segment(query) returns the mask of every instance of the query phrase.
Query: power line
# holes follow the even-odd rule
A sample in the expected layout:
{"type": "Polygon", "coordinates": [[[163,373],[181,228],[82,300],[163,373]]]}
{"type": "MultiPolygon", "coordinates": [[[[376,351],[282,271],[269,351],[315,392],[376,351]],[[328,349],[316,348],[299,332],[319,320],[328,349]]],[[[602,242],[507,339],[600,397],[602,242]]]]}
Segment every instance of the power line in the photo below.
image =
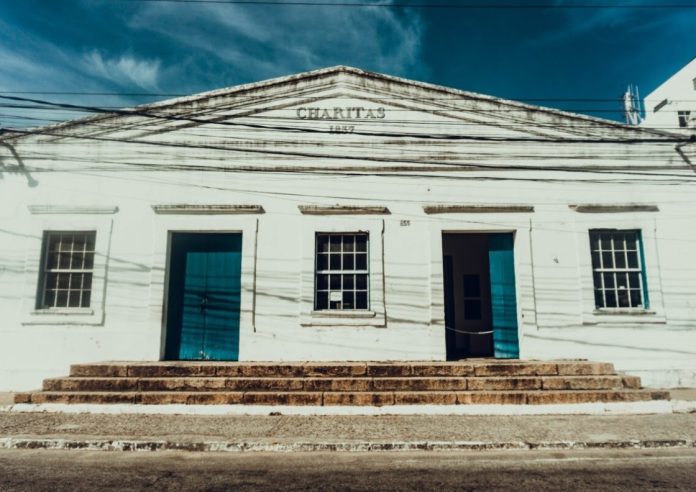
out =
{"type": "MultiPolygon", "coordinates": [[[[194,4],[215,4],[271,6],[309,7],[372,8],[386,8],[405,9],[409,8],[424,9],[453,9],[486,10],[555,10],[582,9],[586,10],[599,9],[641,9],[645,10],[672,9],[696,9],[696,4],[691,3],[687,4],[674,3],[668,4],[647,4],[625,3],[618,4],[602,3],[562,4],[543,4],[537,3],[533,4],[513,3],[410,3],[406,2],[388,3],[356,2],[343,2],[276,0],[120,0],[125,3],[171,3],[194,4]]],[[[107,1],[119,1],[117,0],[103,0],[107,1]]]]}
{"type": "MultiPolygon", "coordinates": [[[[85,110],[96,113],[105,113],[104,117],[127,116],[138,116],[158,119],[212,125],[218,125],[293,132],[298,133],[331,134],[331,130],[292,126],[268,125],[248,122],[244,123],[225,121],[221,118],[209,119],[148,112],[147,108],[136,108],[124,110],[102,108],[95,106],[89,106],[55,102],[14,96],[0,96],[0,99],[34,103],[61,108],[85,110]]],[[[568,144],[589,143],[635,144],[640,143],[685,143],[690,141],[689,136],[679,137],[665,136],[650,138],[573,138],[525,137],[501,137],[474,135],[447,134],[405,133],[373,132],[354,131],[353,135],[419,139],[506,142],[570,143],[568,144]]],[[[65,126],[89,123],[84,120],[66,121],[65,126]]],[[[607,121],[607,123],[623,127],[620,123],[607,121]]],[[[71,135],[56,134],[57,137],[70,137],[71,135]]],[[[165,108],[149,108],[152,110],[165,108]]],[[[635,127],[625,127],[628,129],[635,127]]]]}

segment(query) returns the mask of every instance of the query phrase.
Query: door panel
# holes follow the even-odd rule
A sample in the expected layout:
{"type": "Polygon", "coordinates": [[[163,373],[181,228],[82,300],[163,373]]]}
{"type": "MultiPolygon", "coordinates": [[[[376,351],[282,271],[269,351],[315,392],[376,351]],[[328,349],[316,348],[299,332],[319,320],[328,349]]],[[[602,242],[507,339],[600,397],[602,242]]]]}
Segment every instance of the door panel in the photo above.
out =
{"type": "Polygon", "coordinates": [[[166,357],[170,359],[189,360],[238,360],[241,286],[241,234],[205,234],[175,233],[172,237],[167,327],[166,357]]]}
{"type": "Polygon", "coordinates": [[[515,284],[513,237],[512,233],[498,233],[488,235],[489,247],[489,258],[491,302],[493,331],[494,352],[496,358],[519,358],[519,349],[515,284]]]}

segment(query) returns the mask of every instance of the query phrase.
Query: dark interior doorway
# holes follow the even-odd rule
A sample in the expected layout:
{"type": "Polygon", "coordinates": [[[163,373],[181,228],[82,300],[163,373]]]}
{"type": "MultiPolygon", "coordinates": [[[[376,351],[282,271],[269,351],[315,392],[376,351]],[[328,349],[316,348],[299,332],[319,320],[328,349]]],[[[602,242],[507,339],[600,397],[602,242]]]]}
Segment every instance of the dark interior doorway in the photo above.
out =
{"type": "Polygon", "coordinates": [[[447,359],[454,360],[470,357],[490,357],[494,356],[489,261],[488,235],[479,233],[444,233],[443,238],[443,262],[447,359]]]}
{"type": "Polygon", "coordinates": [[[514,250],[514,233],[443,233],[443,269],[447,359],[452,360],[471,357],[519,358],[518,314],[517,310],[514,250]]]}

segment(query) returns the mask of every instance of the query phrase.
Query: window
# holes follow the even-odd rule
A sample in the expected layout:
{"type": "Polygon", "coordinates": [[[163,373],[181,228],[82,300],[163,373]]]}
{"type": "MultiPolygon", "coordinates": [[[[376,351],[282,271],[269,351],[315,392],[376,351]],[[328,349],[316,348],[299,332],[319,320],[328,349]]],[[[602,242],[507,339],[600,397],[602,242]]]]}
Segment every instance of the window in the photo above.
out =
{"type": "Polygon", "coordinates": [[[92,283],[94,264],[96,231],[89,232],[44,232],[39,295],[37,301],[37,309],[68,308],[90,308],[92,283]]]}
{"type": "Polygon", "coordinates": [[[366,310],[370,307],[368,301],[369,295],[368,247],[369,238],[367,233],[316,233],[316,240],[315,310],[366,310]]]}
{"type": "Polygon", "coordinates": [[[678,120],[679,126],[680,128],[684,128],[688,127],[688,124],[690,116],[691,111],[678,111],[678,120]]]}
{"type": "Polygon", "coordinates": [[[640,230],[591,230],[590,235],[595,301],[596,308],[647,308],[648,304],[642,248],[641,235],[640,230]]]}

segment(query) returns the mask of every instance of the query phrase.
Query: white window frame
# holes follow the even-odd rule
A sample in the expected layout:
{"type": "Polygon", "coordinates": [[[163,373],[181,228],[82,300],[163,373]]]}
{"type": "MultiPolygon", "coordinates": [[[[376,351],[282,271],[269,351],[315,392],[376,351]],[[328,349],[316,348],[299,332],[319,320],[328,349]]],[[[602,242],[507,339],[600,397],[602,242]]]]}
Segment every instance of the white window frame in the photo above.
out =
{"type": "Polygon", "coordinates": [[[105,306],[109,259],[113,219],[112,215],[118,212],[118,207],[66,206],[29,206],[31,228],[36,231],[32,245],[27,248],[22,295],[22,325],[104,325],[106,313],[105,306]],[[44,232],[90,232],[95,232],[95,254],[93,270],[90,308],[65,308],[37,309],[37,295],[39,295],[40,276],[43,271],[43,244],[44,232]]]}
{"type": "Polygon", "coordinates": [[[614,310],[618,309],[645,310],[649,309],[649,295],[646,300],[647,283],[643,261],[642,231],[634,229],[592,229],[588,231],[591,254],[597,252],[600,265],[592,264],[594,294],[598,290],[602,292],[604,306],[598,306],[595,299],[595,308],[601,310],[614,310]],[[616,249],[615,244],[615,235],[635,233],[636,255],[636,267],[630,267],[628,260],[628,249],[616,249]],[[633,306],[607,306],[607,291],[613,291],[615,295],[615,303],[619,304],[620,291],[628,291],[628,301],[631,305],[630,290],[638,290],[640,294],[640,304],[633,306]],[[638,275],[638,286],[636,289],[633,285],[623,286],[618,285],[617,276],[623,274],[632,274],[638,275]],[[624,259],[624,267],[617,267],[615,263],[616,253],[623,253],[624,259]],[[603,234],[611,237],[609,249],[604,251],[601,238],[603,234]],[[605,274],[611,274],[614,279],[614,287],[605,287],[605,274]],[[608,267],[604,265],[603,253],[611,253],[612,261],[612,266],[608,267]],[[598,250],[594,250],[592,246],[592,236],[597,235],[598,250]],[[594,277],[595,273],[600,275],[600,283],[598,287],[594,277]]]}
{"type": "Polygon", "coordinates": [[[74,251],[74,240],[71,244],[70,251],[63,251],[63,241],[66,236],[84,235],[85,239],[91,235],[93,239],[92,243],[96,246],[96,231],[44,231],[43,238],[41,267],[39,275],[36,303],[36,309],[57,310],[79,308],[85,309],[91,307],[92,280],[94,272],[94,259],[95,253],[94,246],[87,250],[87,242],[85,241],[82,251],[74,251]],[[66,268],[62,267],[58,264],[53,267],[49,267],[49,260],[51,253],[50,247],[55,236],[60,237],[58,254],[62,261],[62,255],[68,253],[71,257],[70,265],[66,268]],[[53,289],[48,284],[48,280],[51,275],[67,275],[70,279],[67,289],[53,289]],[[66,306],[57,306],[59,296],[55,293],[52,305],[47,305],[46,301],[47,293],[52,290],[57,291],[63,290],[67,291],[66,306]],[[75,255],[83,255],[92,254],[91,268],[86,268],[84,264],[85,259],[83,256],[83,264],[79,269],[72,266],[75,255]],[[72,275],[85,275],[90,274],[89,288],[85,288],[83,276],[81,284],[78,288],[73,287],[72,275]],[[71,297],[74,292],[79,292],[78,306],[69,306],[71,297]],[[89,301],[86,306],[82,306],[84,299],[85,292],[89,292],[89,301]]]}
{"type": "MultiPolygon", "coordinates": [[[[346,231],[341,233],[331,232],[327,233],[318,231],[315,235],[315,270],[314,307],[315,311],[361,312],[362,311],[369,311],[370,272],[369,267],[370,245],[370,238],[369,233],[361,232],[346,231]],[[333,237],[340,237],[341,250],[339,254],[342,260],[346,251],[343,251],[343,236],[353,236],[354,239],[363,235],[366,239],[366,246],[365,250],[366,260],[364,269],[358,269],[355,262],[352,269],[345,269],[342,264],[337,270],[328,263],[326,268],[320,270],[319,263],[319,259],[322,252],[319,251],[319,238],[322,236],[327,236],[329,243],[333,237]],[[320,275],[325,275],[330,276],[337,275],[341,276],[348,275],[366,275],[366,302],[367,306],[363,308],[345,308],[341,298],[341,308],[331,308],[331,302],[337,302],[331,299],[332,293],[339,293],[342,299],[345,292],[352,292],[354,296],[354,305],[358,292],[363,292],[363,289],[358,289],[355,280],[352,289],[347,289],[341,286],[337,289],[331,288],[330,281],[327,280],[327,289],[320,289],[319,282],[320,275]],[[328,308],[319,308],[317,305],[320,292],[326,292],[328,296],[328,308]]],[[[352,250],[354,255],[358,253],[356,248],[352,250]]],[[[330,263],[330,255],[326,258],[330,263]]]]}
{"type": "Polygon", "coordinates": [[[578,257],[579,295],[581,302],[581,324],[586,325],[633,325],[642,323],[657,324],[665,324],[666,320],[663,301],[662,286],[657,240],[658,233],[656,219],[647,215],[655,212],[623,212],[621,213],[575,213],[575,225],[576,249],[578,257]],[[597,309],[595,305],[593,273],[589,237],[589,232],[596,229],[641,230],[645,275],[647,282],[649,305],[648,309],[634,308],[607,308],[597,309]]]}
{"type": "Polygon", "coordinates": [[[364,215],[321,216],[313,215],[302,215],[301,295],[300,310],[300,325],[310,327],[341,327],[346,326],[361,327],[386,327],[383,266],[384,222],[383,218],[364,215]],[[315,310],[315,277],[316,237],[316,233],[367,233],[369,238],[368,255],[368,310],[315,310]]]}

